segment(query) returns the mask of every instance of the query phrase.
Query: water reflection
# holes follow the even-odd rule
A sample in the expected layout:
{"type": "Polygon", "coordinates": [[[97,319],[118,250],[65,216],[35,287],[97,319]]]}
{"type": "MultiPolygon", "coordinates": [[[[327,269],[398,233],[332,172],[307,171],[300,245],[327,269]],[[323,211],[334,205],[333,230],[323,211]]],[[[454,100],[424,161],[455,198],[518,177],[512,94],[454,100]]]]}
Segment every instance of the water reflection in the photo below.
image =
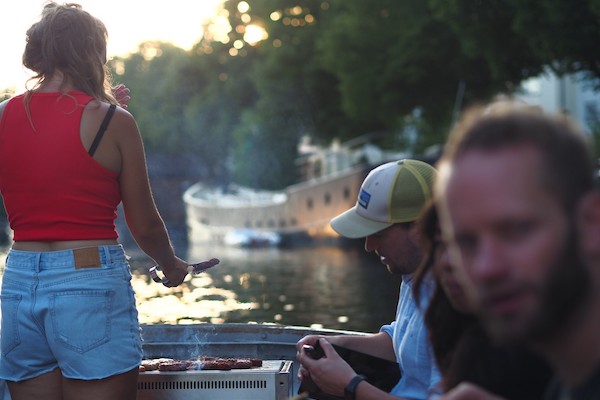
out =
{"type": "MultiPolygon", "coordinates": [[[[218,256],[222,261],[219,265],[197,276],[188,276],[183,284],[176,288],[167,288],[152,281],[147,270],[153,263],[133,247],[126,246],[127,253],[131,256],[132,282],[136,295],[140,322],[145,324],[162,323],[177,324],[239,322],[272,323],[374,332],[383,324],[393,319],[396,305],[400,279],[389,274],[385,268],[374,255],[366,255],[360,246],[350,247],[320,246],[291,249],[243,249],[194,243],[187,251],[187,259],[195,262],[218,256]]],[[[3,267],[4,256],[0,261],[3,267]]]]}
{"type": "Polygon", "coordinates": [[[230,290],[215,287],[212,279],[206,274],[188,280],[186,284],[177,289],[172,289],[149,282],[143,270],[137,270],[132,281],[136,296],[140,321],[145,324],[160,323],[176,324],[181,323],[196,323],[201,322],[222,323],[226,321],[221,317],[229,311],[241,309],[252,309],[258,307],[258,304],[242,303],[236,300],[236,293],[230,290]]]}
{"type": "Polygon", "coordinates": [[[366,254],[359,246],[349,247],[322,246],[292,249],[245,249],[195,244],[189,248],[188,260],[199,261],[214,257],[221,258],[221,264],[195,277],[190,277],[178,288],[167,288],[153,282],[145,272],[148,265],[147,260],[134,258],[131,263],[134,274],[133,284],[137,296],[141,323],[255,322],[367,331],[377,331],[381,324],[389,322],[394,316],[400,279],[389,274],[376,257],[366,254]]]}

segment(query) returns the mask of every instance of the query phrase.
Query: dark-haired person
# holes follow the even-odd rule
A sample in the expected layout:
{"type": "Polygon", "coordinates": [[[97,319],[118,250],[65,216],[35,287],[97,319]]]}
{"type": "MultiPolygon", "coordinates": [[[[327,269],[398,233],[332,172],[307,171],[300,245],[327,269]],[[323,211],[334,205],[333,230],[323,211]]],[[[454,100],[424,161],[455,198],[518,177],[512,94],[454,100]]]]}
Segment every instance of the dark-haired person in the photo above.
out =
{"type": "MultiPolygon", "coordinates": [[[[600,259],[600,194],[594,187],[594,167],[586,137],[563,116],[551,116],[527,107],[495,104],[488,108],[468,113],[450,137],[440,164],[439,182],[436,186],[436,197],[440,210],[443,234],[448,241],[453,263],[460,267],[471,298],[488,333],[496,342],[525,345],[543,356],[553,368],[556,376],[546,395],[547,399],[587,400],[600,398],[600,259]]],[[[447,399],[485,399],[486,394],[473,384],[462,384],[447,395],[447,399]]]]}
{"type": "MultiPolygon", "coordinates": [[[[0,104],[0,189],[15,240],[8,254],[2,281],[1,303],[2,313],[0,377],[8,382],[12,399],[81,400],[128,400],[136,398],[138,369],[142,354],[140,330],[128,262],[115,228],[116,208],[122,202],[128,226],[141,249],[161,266],[170,286],[178,286],[186,277],[188,264],[175,255],[164,223],[156,208],[149,184],[142,141],[134,117],[117,104],[113,96],[106,61],[107,32],[103,23],[76,5],[47,2],[40,19],[28,29],[23,65],[35,73],[26,92],[0,104]]],[[[128,92],[116,86],[116,95],[127,102],[128,92]]]]}

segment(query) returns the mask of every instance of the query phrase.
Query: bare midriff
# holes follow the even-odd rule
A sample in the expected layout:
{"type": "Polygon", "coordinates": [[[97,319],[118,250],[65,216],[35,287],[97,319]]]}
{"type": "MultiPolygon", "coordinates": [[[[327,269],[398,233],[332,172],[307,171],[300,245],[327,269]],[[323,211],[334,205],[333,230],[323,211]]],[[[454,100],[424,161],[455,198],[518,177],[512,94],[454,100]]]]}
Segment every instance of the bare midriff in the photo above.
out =
{"type": "Polygon", "coordinates": [[[56,251],[73,249],[99,246],[116,245],[120,244],[116,240],[108,239],[106,240],[82,240],[60,241],[49,242],[43,241],[18,241],[13,243],[12,249],[16,250],[25,251],[39,252],[56,251]]]}

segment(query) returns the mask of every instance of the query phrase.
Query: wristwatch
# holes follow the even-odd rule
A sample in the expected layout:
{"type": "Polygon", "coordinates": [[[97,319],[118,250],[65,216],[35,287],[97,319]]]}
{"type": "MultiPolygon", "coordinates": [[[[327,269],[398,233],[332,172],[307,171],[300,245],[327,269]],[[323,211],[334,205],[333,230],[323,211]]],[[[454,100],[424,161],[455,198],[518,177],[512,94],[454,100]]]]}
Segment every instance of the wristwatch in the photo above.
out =
{"type": "Polygon", "coordinates": [[[366,379],[365,376],[361,375],[355,375],[357,376],[353,377],[344,390],[344,399],[347,400],[355,400],[356,398],[356,388],[360,382],[364,381],[366,379]]]}

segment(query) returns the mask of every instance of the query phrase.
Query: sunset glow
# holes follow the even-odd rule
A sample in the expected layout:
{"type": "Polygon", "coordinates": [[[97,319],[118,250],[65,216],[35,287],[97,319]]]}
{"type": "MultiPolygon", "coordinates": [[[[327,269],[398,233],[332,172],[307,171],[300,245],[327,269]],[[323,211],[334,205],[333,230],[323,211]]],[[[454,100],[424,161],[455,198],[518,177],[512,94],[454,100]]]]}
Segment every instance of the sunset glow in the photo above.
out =
{"type": "MultiPolygon", "coordinates": [[[[210,18],[215,16],[223,0],[203,0],[199,1],[173,0],[166,2],[147,1],[89,0],[74,0],[73,2],[81,4],[84,9],[104,22],[109,33],[108,56],[125,55],[132,52],[137,52],[139,43],[152,40],[169,42],[184,49],[189,49],[202,38],[203,24],[210,18]]],[[[24,82],[30,74],[21,66],[21,58],[25,44],[25,31],[37,20],[42,10],[43,0],[21,0],[17,2],[0,1],[0,15],[2,15],[2,27],[6,37],[12,39],[0,41],[0,53],[2,61],[0,65],[0,91],[11,87],[18,93],[24,91],[24,82]]]]}
{"type": "Polygon", "coordinates": [[[268,38],[268,35],[265,29],[260,26],[256,25],[247,25],[244,35],[244,41],[252,45],[257,43],[268,38]]]}

